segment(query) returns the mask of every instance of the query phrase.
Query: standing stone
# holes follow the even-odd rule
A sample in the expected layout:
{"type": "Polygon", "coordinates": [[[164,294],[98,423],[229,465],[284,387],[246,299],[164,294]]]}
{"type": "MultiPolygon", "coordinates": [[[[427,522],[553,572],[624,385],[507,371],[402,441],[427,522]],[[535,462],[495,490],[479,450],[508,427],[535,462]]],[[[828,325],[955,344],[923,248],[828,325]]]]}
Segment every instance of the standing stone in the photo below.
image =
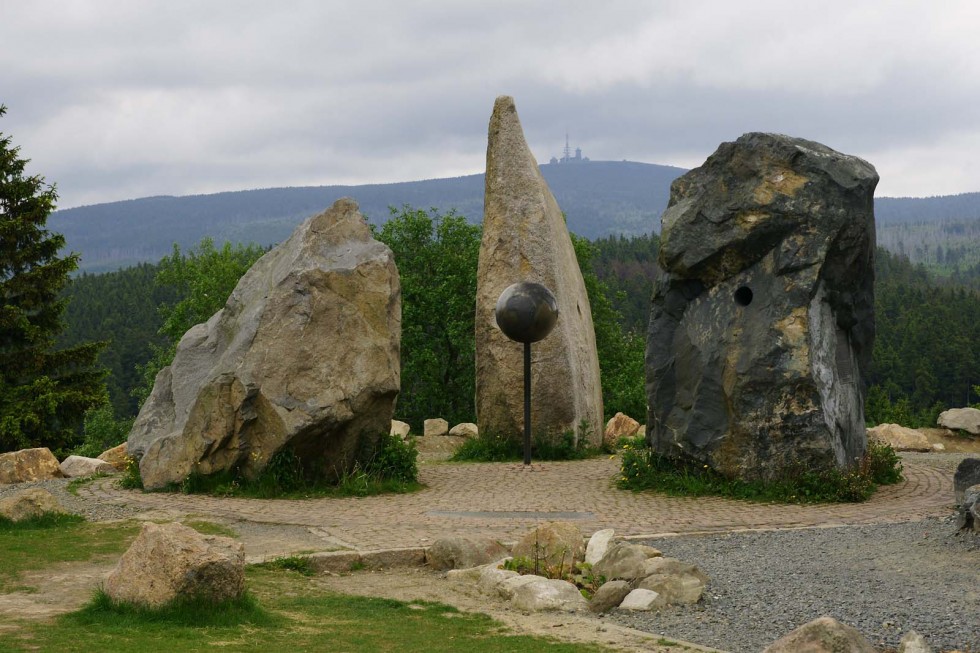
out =
{"type": "Polygon", "coordinates": [[[980,458],[972,457],[966,457],[958,465],[954,475],[954,495],[955,503],[962,503],[967,488],[980,483],[980,458]]]}
{"type": "Polygon", "coordinates": [[[194,470],[204,475],[236,468],[250,478],[264,468],[275,454],[287,447],[309,471],[331,479],[368,460],[381,435],[389,432],[395,401],[399,390],[400,294],[398,274],[391,251],[373,238],[354,201],[342,198],[325,212],[307,219],[287,240],[258,260],[239,282],[224,307],[207,322],[191,328],[179,342],[173,364],[161,370],[128,438],[128,451],[139,460],[144,487],[152,490],[184,479],[194,470]]]}
{"type": "Polygon", "coordinates": [[[802,466],[811,470],[854,466],[866,449],[862,378],[870,362],[874,333],[874,232],[873,192],[879,178],[871,164],[810,141],[773,134],[749,133],[732,143],[725,143],[700,167],[675,180],[662,222],[659,277],[655,282],[646,354],[649,442],[661,454],[709,465],[728,477],[769,480],[802,466]]]}
{"type": "Polygon", "coordinates": [[[523,345],[508,339],[495,324],[495,304],[505,288],[520,281],[537,282],[551,290],[558,302],[559,316],[555,329],[548,337],[532,346],[532,435],[551,439],[570,431],[593,447],[601,444],[603,410],[598,360],[590,304],[564,218],[525,141],[513,98],[502,95],[496,100],[489,127],[483,231],[478,268],[475,339],[476,351],[476,410],[480,433],[518,439],[523,435],[523,345]]]}

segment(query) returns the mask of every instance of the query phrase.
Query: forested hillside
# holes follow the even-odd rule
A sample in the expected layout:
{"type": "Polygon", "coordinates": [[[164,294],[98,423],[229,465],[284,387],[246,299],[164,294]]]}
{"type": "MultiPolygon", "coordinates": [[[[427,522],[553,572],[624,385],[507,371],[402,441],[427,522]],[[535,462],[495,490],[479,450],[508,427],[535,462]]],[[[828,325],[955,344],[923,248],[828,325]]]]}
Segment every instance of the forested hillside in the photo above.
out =
{"type": "Polygon", "coordinates": [[[937,274],[959,284],[972,284],[976,288],[980,288],[977,283],[980,279],[980,216],[972,219],[947,219],[932,222],[922,221],[891,223],[879,226],[877,233],[877,243],[888,250],[909,259],[913,263],[921,263],[937,274]]]}

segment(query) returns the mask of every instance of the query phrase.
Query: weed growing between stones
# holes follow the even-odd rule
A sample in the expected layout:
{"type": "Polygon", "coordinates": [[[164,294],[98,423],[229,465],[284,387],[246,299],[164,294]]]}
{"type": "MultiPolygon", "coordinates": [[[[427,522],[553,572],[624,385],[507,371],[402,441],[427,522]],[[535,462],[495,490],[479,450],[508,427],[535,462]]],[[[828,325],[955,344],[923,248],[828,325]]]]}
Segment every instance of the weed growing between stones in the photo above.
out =
{"type": "Polygon", "coordinates": [[[143,484],[140,472],[138,460],[133,456],[127,457],[126,467],[119,481],[119,487],[126,489],[134,489],[143,490],[143,484]]]}
{"type": "Polygon", "coordinates": [[[317,572],[312,563],[310,558],[303,556],[287,556],[277,558],[253,565],[255,567],[264,569],[292,571],[308,577],[315,576],[317,572]]]}
{"type": "MultiPolygon", "coordinates": [[[[466,440],[450,459],[457,462],[501,462],[523,460],[523,443],[520,439],[506,438],[498,434],[485,434],[481,432],[478,437],[466,440]]],[[[535,436],[532,442],[532,459],[557,461],[570,460],[582,460],[602,454],[600,449],[583,445],[584,440],[580,440],[577,447],[575,435],[572,431],[566,431],[558,439],[535,436]]]]}
{"type": "Polygon", "coordinates": [[[889,445],[870,443],[858,467],[850,470],[811,470],[800,466],[788,471],[783,478],[768,482],[730,479],[704,465],[667,458],[648,448],[628,445],[624,448],[621,474],[616,487],[637,491],[654,490],[677,496],[722,496],[755,501],[788,503],[861,502],[870,498],[877,486],[896,483],[902,479],[902,466],[898,456],[889,445]]]}
{"type": "Polygon", "coordinates": [[[592,570],[592,565],[585,562],[576,562],[566,566],[563,559],[556,565],[548,565],[536,556],[533,560],[527,557],[520,557],[512,558],[504,562],[500,568],[517,572],[522,575],[536,575],[551,579],[564,580],[575,585],[586,599],[590,599],[602,584],[606,582],[605,577],[595,575],[592,570]]]}

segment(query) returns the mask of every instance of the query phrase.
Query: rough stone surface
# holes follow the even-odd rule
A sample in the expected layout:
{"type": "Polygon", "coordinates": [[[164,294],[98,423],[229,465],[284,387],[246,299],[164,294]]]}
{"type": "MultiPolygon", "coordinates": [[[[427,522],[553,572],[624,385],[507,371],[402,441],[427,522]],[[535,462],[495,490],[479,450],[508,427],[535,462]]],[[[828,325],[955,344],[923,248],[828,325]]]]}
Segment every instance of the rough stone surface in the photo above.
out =
{"type": "Polygon", "coordinates": [[[125,471],[129,461],[127,442],[109,449],[101,453],[97,459],[107,462],[119,471],[125,471]]]}
{"type": "Polygon", "coordinates": [[[28,482],[63,477],[58,460],[48,448],[33,448],[0,454],[0,484],[8,484],[28,482]]]}
{"type": "Polygon", "coordinates": [[[672,557],[651,557],[646,560],[643,565],[643,578],[654,575],[691,576],[698,579],[702,584],[706,584],[710,580],[708,576],[695,565],[672,557]]]}
{"type": "Polygon", "coordinates": [[[794,630],[764,649],[763,653],[876,653],[875,647],[857,630],[830,617],[821,617],[794,630]]]}
{"type": "Polygon", "coordinates": [[[702,597],[705,587],[705,581],[693,574],[669,574],[657,573],[646,577],[637,584],[637,589],[647,589],[658,593],[666,604],[673,605],[693,604],[698,602],[702,597]]]}
{"type": "Polygon", "coordinates": [[[932,450],[933,448],[926,435],[920,431],[895,424],[880,424],[867,430],[868,441],[876,441],[890,446],[897,451],[916,451],[923,452],[932,450]]]}
{"type": "Polygon", "coordinates": [[[566,581],[550,579],[544,579],[525,584],[517,588],[511,601],[514,608],[531,612],[550,611],[570,612],[588,609],[588,602],[581,594],[576,586],[566,581]]]}
{"type": "Polygon", "coordinates": [[[390,431],[390,435],[399,437],[399,438],[403,439],[407,438],[410,432],[410,425],[404,422],[392,419],[390,431]]]}
{"type": "Polygon", "coordinates": [[[807,140],[754,132],[721,146],[703,165],[674,181],[662,224],[658,277],[655,281],[647,343],[648,440],[660,454],[708,465],[729,477],[770,480],[803,465],[808,468],[842,468],[856,464],[866,447],[861,378],[869,366],[874,336],[874,232],[873,193],[878,177],[871,164],[807,140]]]}
{"type": "Polygon", "coordinates": [[[614,534],[614,529],[604,529],[594,533],[590,538],[587,545],[585,555],[585,562],[591,565],[595,565],[607,552],[613,542],[614,534]]]}
{"type": "Polygon", "coordinates": [[[197,597],[217,602],[239,598],[245,590],[243,545],[228,537],[205,536],[179,523],[145,523],[140,533],[109,575],[103,588],[112,599],[121,602],[157,607],[179,598],[197,597]]]}
{"type": "Polygon", "coordinates": [[[589,610],[595,613],[605,613],[619,606],[628,594],[632,591],[629,583],[623,580],[613,580],[603,584],[597,589],[589,603],[589,610]]]}
{"type": "Polygon", "coordinates": [[[479,431],[477,425],[473,423],[460,423],[451,428],[448,435],[461,437],[472,438],[478,437],[479,431]]]}
{"type": "Polygon", "coordinates": [[[451,537],[438,539],[426,550],[426,563],[434,569],[443,570],[477,567],[498,560],[507,555],[507,549],[497,542],[489,539],[483,540],[461,537],[451,537]]]}
{"type": "Polygon", "coordinates": [[[932,650],[924,638],[914,630],[904,635],[900,642],[898,653],[932,653],[932,650]]]}
{"type": "Polygon", "coordinates": [[[593,447],[601,444],[603,411],[597,351],[589,301],[563,216],[527,145],[512,97],[500,96],[496,100],[489,126],[483,232],[478,268],[475,335],[476,351],[476,399],[477,421],[481,433],[520,439],[523,433],[523,346],[507,338],[495,324],[495,304],[504,289],[519,281],[537,282],[550,289],[558,302],[559,318],[550,336],[532,346],[532,432],[536,437],[553,438],[570,431],[593,447]]]}
{"type": "Polygon", "coordinates": [[[603,439],[604,444],[608,447],[613,447],[619,438],[629,438],[633,437],[638,433],[640,426],[639,422],[621,412],[619,412],[606,423],[603,439]]]}
{"type": "Polygon", "coordinates": [[[574,569],[574,563],[583,561],[585,553],[584,537],[578,525],[568,522],[549,522],[533,529],[524,536],[513,549],[512,553],[514,557],[525,557],[533,561],[537,560],[546,565],[562,565],[567,569],[574,569]]]}
{"type": "Polygon", "coordinates": [[[118,471],[114,466],[104,460],[73,455],[68,457],[60,463],[60,470],[65,477],[84,477],[91,476],[102,473],[105,474],[114,474],[118,471]]]}
{"type": "Polygon", "coordinates": [[[497,588],[498,595],[505,600],[512,600],[517,590],[527,584],[542,580],[547,580],[545,577],[532,574],[525,574],[504,579],[498,583],[497,588]]]}
{"type": "Polygon", "coordinates": [[[239,282],[224,307],[207,322],[191,328],[179,342],[173,364],[159,372],[151,394],[141,410],[127,441],[130,453],[140,459],[140,470],[145,487],[153,489],[182,480],[193,471],[206,474],[239,467],[246,476],[256,475],[278,451],[288,448],[310,470],[331,478],[368,459],[381,434],[388,432],[399,387],[400,291],[398,275],[391,251],[373,238],[354,201],[342,198],[325,212],[307,219],[287,240],[258,260],[239,282]]]}
{"type": "Polygon", "coordinates": [[[973,485],[980,484],[980,458],[969,457],[963,459],[959,464],[954,474],[954,495],[955,503],[959,504],[963,502],[965,490],[973,485]]]}
{"type": "Polygon", "coordinates": [[[0,499],[0,515],[14,522],[18,522],[48,513],[67,513],[65,509],[51,493],[41,488],[30,488],[11,496],[0,499]]]}
{"type": "Polygon", "coordinates": [[[963,498],[958,508],[957,519],[957,527],[961,529],[966,529],[980,532],[980,484],[969,487],[965,490],[963,498]]]}
{"type": "Polygon", "coordinates": [[[646,565],[648,558],[645,551],[639,546],[623,542],[619,542],[610,547],[604,556],[592,566],[594,575],[604,576],[608,580],[618,579],[633,580],[644,577],[652,572],[646,572],[646,565]]]}
{"type": "Polygon", "coordinates": [[[424,419],[423,431],[423,435],[427,437],[434,436],[444,436],[449,434],[449,426],[447,420],[440,418],[424,419]]]}
{"type": "Polygon", "coordinates": [[[483,594],[494,595],[498,595],[499,592],[498,587],[506,580],[519,577],[519,573],[513,570],[501,569],[495,564],[491,564],[483,567],[480,573],[478,581],[478,587],[483,594]]]}
{"type": "Polygon", "coordinates": [[[937,421],[940,426],[948,429],[965,431],[974,435],[980,435],[980,409],[968,407],[966,408],[956,408],[945,411],[940,414],[937,421]]]}
{"type": "Polygon", "coordinates": [[[620,604],[619,608],[623,610],[636,611],[649,611],[656,610],[665,606],[666,604],[662,597],[657,592],[647,589],[634,589],[624,598],[620,604]]]}

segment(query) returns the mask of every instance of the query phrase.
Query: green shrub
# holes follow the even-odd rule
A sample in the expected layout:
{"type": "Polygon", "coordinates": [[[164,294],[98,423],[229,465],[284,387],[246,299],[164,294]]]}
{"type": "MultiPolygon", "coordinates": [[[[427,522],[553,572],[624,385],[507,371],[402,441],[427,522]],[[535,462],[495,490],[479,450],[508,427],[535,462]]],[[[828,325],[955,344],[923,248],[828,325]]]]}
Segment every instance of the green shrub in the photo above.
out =
{"type": "Polygon", "coordinates": [[[280,570],[293,571],[307,577],[315,576],[317,572],[310,558],[305,556],[288,556],[276,558],[262,563],[254,565],[254,567],[275,570],[280,570]]]}
{"type": "Polygon", "coordinates": [[[94,458],[107,450],[125,442],[133,423],[134,419],[116,419],[111,403],[106,403],[92,408],[85,413],[83,427],[83,442],[70,453],[76,455],[94,458]]]}
{"type": "MultiPolygon", "coordinates": [[[[522,440],[504,437],[497,434],[487,434],[481,433],[475,438],[469,439],[463,443],[451,459],[458,462],[500,462],[522,460],[524,453],[522,440]]],[[[580,438],[577,446],[575,435],[570,430],[557,438],[533,437],[531,448],[532,459],[554,461],[586,459],[600,454],[600,450],[583,444],[584,440],[580,438]]],[[[586,425],[580,425],[581,433],[586,425]]]]}
{"type": "Polygon", "coordinates": [[[408,483],[416,483],[418,479],[417,449],[414,442],[403,441],[400,437],[383,433],[372,455],[365,466],[365,472],[370,476],[384,480],[390,480],[408,483]]]}
{"type": "Polygon", "coordinates": [[[140,490],[144,489],[139,467],[139,461],[134,457],[131,456],[127,458],[127,465],[119,481],[119,487],[126,489],[136,489],[140,490]]]}

